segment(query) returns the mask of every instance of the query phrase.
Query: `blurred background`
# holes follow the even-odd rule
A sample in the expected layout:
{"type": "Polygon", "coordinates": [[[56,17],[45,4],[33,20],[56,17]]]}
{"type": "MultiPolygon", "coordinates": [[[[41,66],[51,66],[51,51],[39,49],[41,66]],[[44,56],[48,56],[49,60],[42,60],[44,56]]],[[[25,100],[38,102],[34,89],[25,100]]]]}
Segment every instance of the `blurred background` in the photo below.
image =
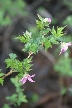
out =
{"type": "MultiPolygon", "coordinates": [[[[5,74],[10,71],[10,68],[6,69],[5,59],[8,58],[10,53],[16,53],[18,57],[19,60],[22,60],[28,56],[28,53],[26,52],[22,52],[22,47],[23,49],[24,45],[18,41],[14,39],[17,36],[21,35],[27,30],[33,33],[33,36],[39,35],[38,31],[35,26],[36,26],[36,24],[35,20],[38,19],[37,14],[38,14],[45,18],[50,18],[52,19],[52,23],[50,25],[51,29],[54,25],[56,29],[57,26],[63,26],[67,25],[64,31],[66,33],[65,34],[64,38],[65,42],[72,42],[72,0],[0,0],[0,68],[5,74]]],[[[70,47],[67,52],[59,56],[60,48],[60,46],[58,45],[53,45],[53,47],[46,52],[43,51],[45,50],[40,50],[37,55],[33,55],[33,59],[32,64],[33,62],[32,71],[30,71],[30,74],[34,74],[35,72],[35,79],[34,77],[35,83],[32,83],[28,82],[24,85],[20,86],[23,88],[24,92],[24,95],[25,93],[28,100],[28,103],[22,103],[18,106],[16,106],[16,108],[72,108],[72,47],[70,47]]],[[[9,79],[16,76],[17,75],[13,73],[13,74],[5,78],[4,82],[4,86],[0,85],[0,108],[1,108],[4,106],[4,108],[15,108],[15,106],[6,99],[7,96],[10,96],[16,92],[16,88],[13,83],[9,79]],[[9,107],[3,105],[5,104],[5,103],[9,105],[11,106],[9,107]]],[[[22,96],[19,97],[22,98],[22,96]]]]}

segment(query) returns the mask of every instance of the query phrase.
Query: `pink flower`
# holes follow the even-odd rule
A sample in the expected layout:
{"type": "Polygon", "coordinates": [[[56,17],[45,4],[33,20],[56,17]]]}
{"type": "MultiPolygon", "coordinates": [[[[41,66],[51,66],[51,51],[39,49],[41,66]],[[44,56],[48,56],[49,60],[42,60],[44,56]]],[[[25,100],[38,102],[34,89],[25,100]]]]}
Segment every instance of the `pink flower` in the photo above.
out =
{"type": "Polygon", "coordinates": [[[48,17],[48,22],[51,23],[51,19],[49,18],[48,17]]]}
{"type": "Polygon", "coordinates": [[[51,23],[51,19],[50,18],[46,18],[45,17],[44,22],[48,22],[51,23]]]}
{"type": "Polygon", "coordinates": [[[36,74],[29,76],[31,75],[27,74],[18,82],[22,82],[24,85],[26,83],[27,79],[31,82],[36,82],[34,81],[33,81],[31,77],[34,77],[35,75],[36,74]]]}
{"type": "Polygon", "coordinates": [[[61,50],[59,55],[67,50],[69,46],[72,46],[71,42],[67,43],[63,42],[62,44],[61,42],[61,50]]]}

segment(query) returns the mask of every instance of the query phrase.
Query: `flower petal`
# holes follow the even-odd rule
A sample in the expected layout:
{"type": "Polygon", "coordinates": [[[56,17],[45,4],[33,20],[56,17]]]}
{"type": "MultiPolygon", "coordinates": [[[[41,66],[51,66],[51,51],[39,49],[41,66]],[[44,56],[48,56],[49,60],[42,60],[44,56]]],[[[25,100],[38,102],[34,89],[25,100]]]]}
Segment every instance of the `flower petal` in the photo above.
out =
{"type": "Polygon", "coordinates": [[[22,82],[24,84],[26,82],[27,78],[23,78],[18,82],[22,82]]]}
{"type": "Polygon", "coordinates": [[[71,42],[67,43],[63,42],[62,44],[61,42],[61,50],[59,54],[59,55],[67,50],[69,46],[72,46],[71,42]]]}
{"type": "Polygon", "coordinates": [[[48,17],[48,22],[52,23],[51,22],[51,19],[49,18],[48,17]]]}
{"type": "Polygon", "coordinates": [[[25,79],[21,82],[24,84],[26,83],[27,79],[28,78],[23,78],[25,79]]]}
{"type": "Polygon", "coordinates": [[[62,52],[65,52],[61,49],[60,54],[59,52],[59,56],[62,52]]]}
{"type": "Polygon", "coordinates": [[[24,78],[23,77],[20,81],[19,79],[19,82],[22,82],[24,78]]]}
{"type": "Polygon", "coordinates": [[[29,77],[34,77],[35,75],[36,74],[32,75],[29,77]]]}
{"type": "Polygon", "coordinates": [[[36,82],[34,81],[33,81],[29,76],[28,79],[30,82],[36,82]]]}
{"type": "Polygon", "coordinates": [[[70,42],[65,44],[67,45],[65,46],[72,46],[72,43],[70,42]]]}

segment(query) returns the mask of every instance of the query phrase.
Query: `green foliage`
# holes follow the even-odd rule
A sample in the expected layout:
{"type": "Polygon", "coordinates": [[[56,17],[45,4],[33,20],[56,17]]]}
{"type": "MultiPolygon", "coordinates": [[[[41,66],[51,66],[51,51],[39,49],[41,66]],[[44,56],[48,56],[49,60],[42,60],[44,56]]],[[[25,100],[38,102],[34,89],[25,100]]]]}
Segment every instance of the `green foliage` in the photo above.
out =
{"type": "MultiPolygon", "coordinates": [[[[39,20],[36,20],[37,27],[35,27],[35,32],[34,30],[33,34],[30,32],[26,31],[23,35],[24,36],[19,36],[15,38],[21,41],[20,42],[24,43],[24,49],[23,47],[22,51],[27,51],[28,53],[32,52],[32,53],[36,54],[40,49],[45,48],[45,50],[49,50],[47,49],[52,47],[52,44],[59,44],[59,41],[61,41],[61,37],[64,35],[63,31],[65,27],[66,26],[62,27],[57,27],[57,30],[55,30],[54,26],[51,30],[49,26],[50,23],[44,18],[42,18],[39,14],[38,16],[39,20]],[[34,34],[39,34],[36,36],[31,36],[34,34]]],[[[23,77],[23,75],[31,70],[32,63],[31,65],[32,58],[31,57],[27,58],[22,61],[17,60],[17,55],[15,54],[9,54],[9,57],[11,58],[6,59],[5,62],[7,64],[7,68],[11,68],[12,72],[18,72],[18,75],[19,79],[23,77]]],[[[2,80],[1,78],[1,82],[2,84],[2,80]]],[[[18,1],[19,3],[19,0],[18,1]]]]}
{"type": "Polygon", "coordinates": [[[33,93],[32,97],[31,98],[31,102],[34,103],[38,101],[39,97],[36,93],[33,93]]]}
{"type": "Polygon", "coordinates": [[[72,15],[68,15],[70,16],[67,16],[65,20],[64,19],[63,24],[67,25],[72,26],[72,22],[71,24],[72,19],[72,15]]]}
{"type": "Polygon", "coordinates": [[[12,68],[13,70],[16,65],[16,61],[15,63],[17,55],[12,53],[10,55],[9,53],[9,57],[11,58],[5,59],[5,63],[7,64],[7,68],[9,68],[10,66],[11,70],[12,68]]]}
{"type": "Polygon", "coordinates": [[[7,104],[4,104],[3,108],[9,108],[11,107],[7,104]]]}
{"type": "Polygon", "coordinates": [[[38,53],[39,48],[40,50],[41,44],[42,44],[40,39],[39,38],[38,36],[36,39],[32,38],[31,33],[30,34],[27,30],[24,34],[24,36],[20,36],[15,39],[19,39],[21,42],[25,43],[24,47],[22,51],[26,52],[25,51],[36,53],[37,51],[38,53]],[[40,42],[39,43],[39,41],[40,41],[40,42]]]}
{"type": "Polygon", "coordinates": [[[32,60],[32,57],[24,59],[21,63],[22,63],[22,69],[18,75],[20,79],[21,78],[22,78],[24,74],[30,71],[31,69],[32,71],[31,66],[34,64],[31,64],[32,60]]]}
{"type": "Polygon", "coordinates": [[[53,29],[55,28],[53,27],[51,32],[53,36],[56,36],[54,37],[58,38],[64,35],[63,31],[66,26],[62,27],[57,27],[57,30],[53,29]]]}
{"type": "Polygon", "coordinates": [[[49,41],[53,44],[59,44],[58,40],[61,41],[61,38],[58,38],[58,39],[52,35],[49,37],[51,39],[49,41]]]}
{"type": "Polygon", "coordinates": [[[19,75],[19,79],[22,78],[25,73],[31,70],[31,65],[32,67],[31,60],[32,62],[32,57],[24,59],[23,61],[20,61],[16,59],[17,55],[12,53],[8,55],[11,57],[7,59],[5,59],[5,63],[7,64],[7,68],[9,68],[10,67],[13,72],[19,72],[18,77],[19,75]]]}
{"type": "MultiPolygon", "coordinates": [[[[58,42],[63,40],[62,37],[64,35],[63,31],[65,27],[66,26],[62,27],[57,27],[57,29],[56,31],[54,27],[51,29],[50,30],[49,24],[50,24],[47,20],[46,18],[42,18],[39,14],[38,16],[39,20],[36,20],[36,24],[38,25],[34,28],[33,34],[32,32],[25,31],[27,32],[23,33],[23,36],[19,36],[14,39],[18,39],[20,42],[24,43],[24,48],[21,50],[25,52],[26,50],[30,55],[30,53],[34,53],[34,54],[38,53],[39,50],[43,48],[45,49],[45,51],[49,49],[47,48],[52,48],[52,44],[58,44],[60,43],[58,42]],[[34,35],[36,36],[33,36],[34,35]]],[[[28,75],[28,73],[31,69],[32,63],[31,65],[32,60],[32,56],[31,58],[30,56],[25,59],[22,61],[17,60],[17,55],[12,53],[10,55],[9,53],[9,58],[5,59],[5,62],[7,66],[6,68],[10,68],[11,69],[11,73],[14,72],[18,72],[18,76],[20,80],[24,75],[25,74],[27,73],[28,75]]],[[[9,3],[17,3],[15,2],[17,1],[18,1],[18,4],[16,4],[21,6],[22,2],[18,0],[16,0],[16,1],[14,2],[10,0],[9,3]],[[21,3],[20,5],[19,2],[21,2],[21,3]]],[[[0,80],[1,84],[3,84],[3,80],[1,77],[0,80]]],[[[8,77],[8,74],[7,75],[8,77]]]]}
{"type": "Polygon", "coordinates": [[[63,38],[64,42],[69,43],[67,42],[72,42],[72,36],[70,35],[66,35],[68,36],[64,36],[64,40],[63,38]]]}
{"type": "Polygon", "coordinates": [[[10,79],[12,83],[13,83],[16,88],[16,93],[17,91],[18,93],[20,89],[20,92],[22,90],[20,88],[22,85],[23,84],[18,82],[18,77],[14,77],[16,78],[12,78],[10,79]],[[18,91],[17,89],[19,89],[18,91]]]}
{"type": "Polygon", "coordinates": [[[46,18],[42,18],[39,14],[38,16],[39,20],[36,20],[37,27],[34,27],[33,31],[34,29],[33,33],[27,31],[22,35],[24,36],[19,36],[15,39],[21,40],[19,41],[24,43],[24,48],[21,50],[25,52],[25,51],[29,52],[33,52],[34,54],[38,53],[39,50],[43,48],[45,48],[46,51],[47,49],[52,47],[52,44],[59,44],[59,40],[60,41],[63,39],[60,37],[64,35],[63,31],[65,27],[57,27],[57,30],[54,29],[54,26],[51,30],[49,26],[50,23],[49,22],[44,19],[46,18]],[[49,33],[53,34],[49,36],[48,35],[49,33]],[[40,29],[40,32],[37,30],[40,29]],[[36,33],[37,35],[38,36],[35,35],[36,33]],[[36,36],[33,36],[34,35],[36,36]]]}
{"type": "Polygon", "coordinates": [[[10,56],[9,57],[13,60],[17,57],[17,55],[12,53],[8,55],[10,56]]]}
{"type": "Polygon", "coordinates": [[[72,0],[63,0],[63,2],[72,12],[72,0]]]}
{"type": "Polygon", "coordinates": [[[37,27],[41,30],[45,29],[46,25],[47,26],[47,28],[50,23],[44,20],[46,19],[42,18],[39,14],[38,16],[39,20],[36,20],[37,27]]]}
{"type": "Polygon", "coordinates": [[[0,78],[0,84],[4,85],[3,84],[4,79],[2,78],[0,78]]]}
{"type": "Polygon", "coordinates": [[[20,106],[22,102],[26,102],[25,103],[27,102],[26,97],[22,92],[17,93],[19,94],[14,94],[11,96],[6,97],[7,100],[11,101],[11,103],[15,106],[20,106]]]}
{"type": "Polygon", "coordinates": [[[45,48],[46,51],[49,47],[52,47],[51,42],[49,40],[45,38],[44,44],[45,48]]]}
{"type": "Polygon", "coordinates": [[[37,27],[40,29],[44,29],[44,24],[43,20],[45,20],[40,16],[38,14],[38,16],[40,20],[41,21],[37,20],[36,21],[37,27]]]}
{"type": "Polygon", "coordinates": [[[22,0],[6,0],[8,1],[4,0],[0,0],[0,24],[1,26],[5,26],[11,24],[12,22],[12,17],[16,16],[17,15],[27,15],[27,13],[28,12],[24,11],[24,9],[26,5],[26,3],[22,0]]]}
{"type": "MultiPolygon", "coordinates": [[[[62,83],[64,82],[62,81],[64,77],[67,78],[72,76],[72,68],[71,63],[72,65],[72,60],[69,56],[69,50],[65,52],[64,55],[60,56],[60,58],[59,58],[54,66],[54,70],[58,73],[59,73],[59,77],[63,78],[61,79],[62,83]]],[[[68,89],[69,88],[67,88],[63,86],[65,85],[61,84],[60,85],[61,90],[60,91],[61,95],[65,95],[68,89]]],[[[63,41],[67,43],[70,42],[72,42],[72,36],[70,35],[66,35],[68,36],[64,36],[63,41]]],[[[56,54],[58,53],[56,51],[55,56],[58,56],[56,54]]],[[[56,49],[59,50],[59,47],[56,49]]],[[[58,52],[59,54],[59,51],[58,52]]]]}
{"type": "Polygon", "coordinates": [[[4,76],[4,72],[3,74],[0,68],[0,77],[4,76]]]}
{"type": "Polygon", "coordinates": [[[0,68],[0,84],[4,85],[3,84],[4,79],[1,77],[4,76],[4,72],[3,74],[0,68]]]}
{"type": "Polygon", "coordinates": [[[23,92],[24,90],[21,88],[22,84],[20,82],[19,84],[18,77],[15,78],[11,78],[11,81],[14,85],[16,89],[16,93],[11,96],[7,96],[6,99],[10,101],[14,106],[20,106],[22,102],[28,103],[27,102],[27,101],[26,97],[23,92]]]}
{"type": "Polygon", "coordinates": [[[71,63],[72,62],[71,58],[62,56],[62,58],[61,56],[57,62],[54,67],[55,71],[59,72],[62,76],[72,76],[72,72],[71,63]]]}
{"type": "Polygon", "coordinates": [[[51,29],[51,33],[50,37],[48,37],[51,43],[54,44],[59,44],[59,42],[63,42],[64,40],[65,39],[61,36],[65,36],[64,35],[63,31],[66,26],[62,27],[57,27],[56,31],[54,27],[51,29]]]}
{"type": "MultiPolygon", "coordinates": [[[[22,36],[15,37],[21,42],[24,43],[24,48],[21,50],[25,52],[26,50],[29,54],[31,53],[33,54],[34,52],[34,54],[38,53],[39,50],[43,48],[46,50],[47,50],[52,47],[52,44],[59,44],[60,41],[64,41],[63,40],[62,36],[64,35],[63,31],[66,26],[62,27],[57,27],[56,31],[55,28],[50,29],[49,25],[50,23],[44,18],[42,18],[39,14],[38,16],[39,20],[36,20],[37,27],[36,25],[35,30],[33,33],[31,32],[26,31],[22,36]],[[35,34],[35,36],[32,35],[35,34]]],[[[18,74],[14,79],[12,78],[11,80],[14,85],[15,85],[16,89],[16,93],[15,93],[11,96],[6,97],[6,99],[10,101],[14,106],[20,106],[22,102],[27,102],[26,96],[23,93],[23,89],[20,88],[22,84],[18,81],[23,77],[24,77],[24,75],[28,73],[31,69],[32,63],[31,65],[32,59],[32,57],[30,57],[31,55],[28,56],[27,58],[21,61],[17,60],[17,55],[12,53],[10,55],[9,53],[9,58],[4,60],[6,61],[5,62],[7,66],[6,68],[10,68],[12,72],[18,72],[18,74]]],[[[67,57],[61,57],[57,62],[54,67],[56,71],[57,71],[63,76],[72,76],[71,59],[67,57]]],[[[18,7],[22,8],[24,7],[22,0],[21,1],[19,0],[15,0],[17,1],[10,0],[9,2],[8,0],[9,5],[8,3],[7,5],[7,1],[5,5],[10,6],[11,5],[9,4],[14,5],[14,7],[13,9],[11,6],[12,10],[14,9],[16,13],[16,14],[21,13],[20,9],[18,7]],[[20,10],[15,9],[16,7],[20,10]],[[11,4],[11,3],[15,3],[16,4],[11,4]]],[[[1,76],[0,75],[1,79],[0,77],[0,83],[3,84],[3,77],[2,79],[3,74],[0,74],[1,76]]],[[[33,100],[33,102],[34,100],[35,102],[38,97],[36,95],[34,95],[33,100]]],[[[15,13],[11,13],[11,18],[14,14],[15,16],[15,13]]],[[[5,9],[9,14],[10,10],[8,11],[5,7],[5,9]]],[[[6,106],[7,108],[10,107],[5,104],[4,108],[6,106]]],[[[62,91],[62,93],[66,92],[64,91],[66,90],[62,91]]],[[[2,1],[1,3],[3,3],[2,1]]],[[[7,7],[9,8],[11,8],[9,7],[7,7]]],[[[7,75],[8,77],[8,74],[7,75]]]]}

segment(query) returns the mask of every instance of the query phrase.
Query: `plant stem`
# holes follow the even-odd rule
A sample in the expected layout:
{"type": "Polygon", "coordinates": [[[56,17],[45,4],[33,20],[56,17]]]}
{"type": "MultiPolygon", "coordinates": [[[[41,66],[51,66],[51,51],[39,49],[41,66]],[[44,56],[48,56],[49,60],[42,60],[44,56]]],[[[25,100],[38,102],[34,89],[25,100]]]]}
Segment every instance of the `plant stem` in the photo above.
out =
{"type": "Polygon", "coordinates": [[[29,54],[27,58],[29,58],[33,53],[34,52],[29,52],[29,54]]]}
{"type": "Polygon", "coordinates": [[[3,79],[13,73],[13,71],[11,69],[10,72],[9,72],[2,77],[3,79]]]}
{"type": "MultiPolygon", "coordinates": [[[[3,79],[8,76],[14,72],[13,70],[9,70],[11,71],[9,72],[2,77],[3,79]]],[[[27,58],[29,58],[33,53],[34,52],[30,52],[27,58]]]]}

